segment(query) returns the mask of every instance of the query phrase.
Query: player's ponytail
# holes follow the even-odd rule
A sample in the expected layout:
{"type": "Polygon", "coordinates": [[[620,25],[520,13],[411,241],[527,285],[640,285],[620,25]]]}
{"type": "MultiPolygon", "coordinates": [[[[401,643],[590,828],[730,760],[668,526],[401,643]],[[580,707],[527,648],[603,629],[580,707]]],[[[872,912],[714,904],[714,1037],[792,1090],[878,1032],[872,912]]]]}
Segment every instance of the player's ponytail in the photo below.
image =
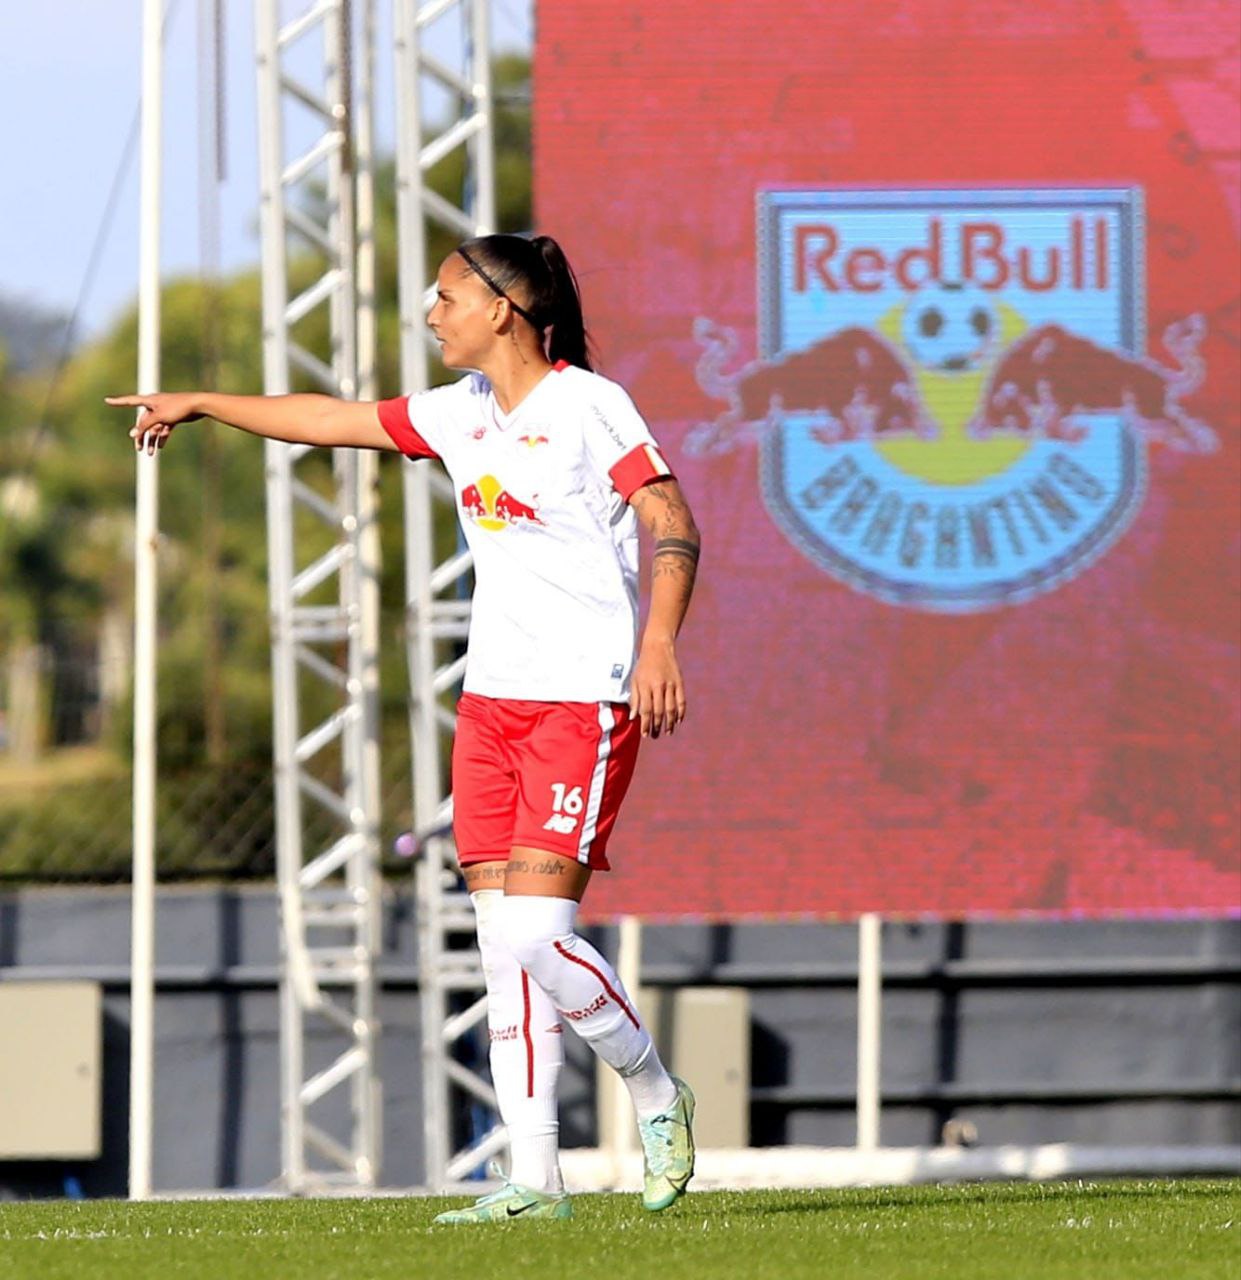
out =
{"type": "Polygon", "coordinates": [[[558,243],[547,235],[528,238],[512,235],[490,235],[467,240],[456,251],[497,295],[506,298],[517,314],[538,332],[552,363],[561,360],[590,371],[589,337],[584,324],[579,289],[575,275],[558,243]]]}
{"type": "Polygon", "coordinates": [[[551,315],[548,356],[554,363],[560,360],[587,370],[592,368],[588,350],[589,338],[585,327],[579,288],[576,277],[559,244],[550,236],[537,236],[530,242],[538,250],[547,273],[549,284],[549,310],[551,315]]]}

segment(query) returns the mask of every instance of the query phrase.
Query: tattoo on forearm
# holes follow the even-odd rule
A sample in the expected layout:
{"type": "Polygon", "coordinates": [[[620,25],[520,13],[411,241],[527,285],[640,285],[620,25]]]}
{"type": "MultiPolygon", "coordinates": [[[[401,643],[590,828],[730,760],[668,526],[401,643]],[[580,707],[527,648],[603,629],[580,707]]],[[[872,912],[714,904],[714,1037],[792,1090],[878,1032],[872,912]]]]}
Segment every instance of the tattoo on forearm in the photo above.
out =
{"type": "Polygon", "coordinates": [[[687,558],[696,565],[699,559],[700,551],[699,545],[695,542],[687,539],[675,537],[660,538],[655,544],[654,556],[669,555],[681,556],[687,558]]]}
{"type": "Polygon", "coordinates": [[[669,589],[682,610],[686,607],[693,591],[700,551],[700,537],[689,507],[676,482],[653,482],[640,489],[634,500],[643,523],[656,539],[651,565],[652,585],[662,579],[670,580],[660,588],[666,596],[669,589]]]}
{"type": "Polygon", "coordinates": [[[699,547],[696,541],[678,537],[668,537],[657,540],[652,561],[651,575],[653,582],[662,578],[675,579],[673,585],[679,588],[680,598],[687,603],[693,590],[699,555],[699,547]]]}
{"type": "Polygon", "coordinates": [[[644,519],[648,521],[648,527],[660,538],[696,532],[692,514],[678,487],[655,482],[639,490],[639,502],[642,509],[657,506],[659,510],[642,511],[644,519]]]}
{"type": "Polygon", "coordinates": [[[664,556],[653,561],[651,572],[652,583],[666,578],[675,580],[675,585],[679,587],[681,599],[688,601],[694,585],[696,567],[693,561],[683,556],[664,556]]]}

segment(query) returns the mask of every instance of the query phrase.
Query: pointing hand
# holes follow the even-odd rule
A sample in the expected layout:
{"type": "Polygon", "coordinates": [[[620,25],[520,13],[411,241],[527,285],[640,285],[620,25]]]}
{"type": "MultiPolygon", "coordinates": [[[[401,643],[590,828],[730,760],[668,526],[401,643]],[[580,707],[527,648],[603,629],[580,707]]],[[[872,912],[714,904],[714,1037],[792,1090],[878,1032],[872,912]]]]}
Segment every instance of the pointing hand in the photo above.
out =
{"type": "Polygon", "coordinates": [[[197,420],[204,416],[194,408],[194,396],[189,393],[155,393],[147,395],[130,395],[106,397],[104,402],[115,407],[134,407],[142,410],[134,426],[129,432],[137,452],[144,450],[150,455],[163,448],[174,427],[182,422],[197,420]]]}

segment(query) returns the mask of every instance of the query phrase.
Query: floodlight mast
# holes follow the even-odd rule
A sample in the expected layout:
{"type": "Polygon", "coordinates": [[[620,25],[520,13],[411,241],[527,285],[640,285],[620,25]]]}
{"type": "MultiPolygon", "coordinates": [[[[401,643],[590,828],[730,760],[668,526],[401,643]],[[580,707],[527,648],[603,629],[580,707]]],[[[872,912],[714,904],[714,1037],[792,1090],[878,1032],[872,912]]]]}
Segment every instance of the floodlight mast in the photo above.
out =
{"type": "MultiPolygon", "coordinates": [[[[354,450],[333,450],[330,477],[315,449],[266,443],[270,607],[272,622],[274,787],[282,944],[281,995],[282,1182],[293,1193],[375,1185],[379,1175],[379,1097],[375,1058],[375,961],[378,945],[377,600],[373,476],[354,450]]],[[[258,0],[256,11],[260,144],[264,386],[269,395],[290,392],[296,370],[316,391],[356,399],[359,373],[352,81],[353,7],[351,0],[303,0],[296,6],[258,0]],[[329,351],[316,354],[305,344],[299,322],[326,309],[329,351]],[[300,11],[282,24],[281,7],[300,11]]]]}
{"type": "MultiPolygon", "coordinates": [[[[426,1185],[436,1190],[454,1187],[508,1144],[489,1081],[458,1059],[453,1047],[485,1027],[486,1003],[478,951],[452,944],[474,931],[473,909],[458,882],[449,831],[451,811],[447,749],[456,722],[450,699],[464,671],[463,645],[469,628],[471,555],[461,546],[436,544],[456,522],[452,484],[439,468],[426,463],[404,468],[406,579],[414,827],[422,853],[416,868],[426,1185]],[[484,1103],[492,1113],[492,1122],[456,1149],[453,1120],[459,1099],[484,1103]]],[[[400,241],[399,288],[403,387],[412,394],[430,387],[432,339],[424,321],[438,263],[428,262],[428,230],[438,225],[459,241],[495,229],[494,120],[490,68],[489,0],[394,0],[397,106],[397,182],[400,241]],[[464,147],[466,178],[457,203],[432,190],[426,179],[433,164],[464,147]],[[459,57],[451,61],[428,52],[426,34],[433,22],[440,38],[456,39],[459,57]],[[427,119],[424,93],[429,90],[448,97],[446,116],[427,119]]]]}

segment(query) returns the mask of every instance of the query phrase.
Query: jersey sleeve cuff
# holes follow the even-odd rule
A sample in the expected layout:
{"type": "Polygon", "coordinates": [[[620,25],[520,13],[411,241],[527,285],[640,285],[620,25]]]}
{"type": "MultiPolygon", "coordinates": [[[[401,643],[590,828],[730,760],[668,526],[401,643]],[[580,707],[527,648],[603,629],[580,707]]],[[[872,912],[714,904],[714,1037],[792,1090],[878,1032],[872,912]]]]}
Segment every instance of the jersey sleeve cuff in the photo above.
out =
{"type": "Polygon", "coordinates": [[[627,502],[638,489],[655,480],[673,477],[673,472],[654,444],[644,444],[638,446],[622,457],[609,471],[614,487],[627,502]]]}
{"type": "Polygon", "coordinates": [[[411,425],[409,414],[409,396],[378,401],[377,408],[380,424],[403,455],[412,458],[438,458],[438,454],[431,446],[411,425]]]}

